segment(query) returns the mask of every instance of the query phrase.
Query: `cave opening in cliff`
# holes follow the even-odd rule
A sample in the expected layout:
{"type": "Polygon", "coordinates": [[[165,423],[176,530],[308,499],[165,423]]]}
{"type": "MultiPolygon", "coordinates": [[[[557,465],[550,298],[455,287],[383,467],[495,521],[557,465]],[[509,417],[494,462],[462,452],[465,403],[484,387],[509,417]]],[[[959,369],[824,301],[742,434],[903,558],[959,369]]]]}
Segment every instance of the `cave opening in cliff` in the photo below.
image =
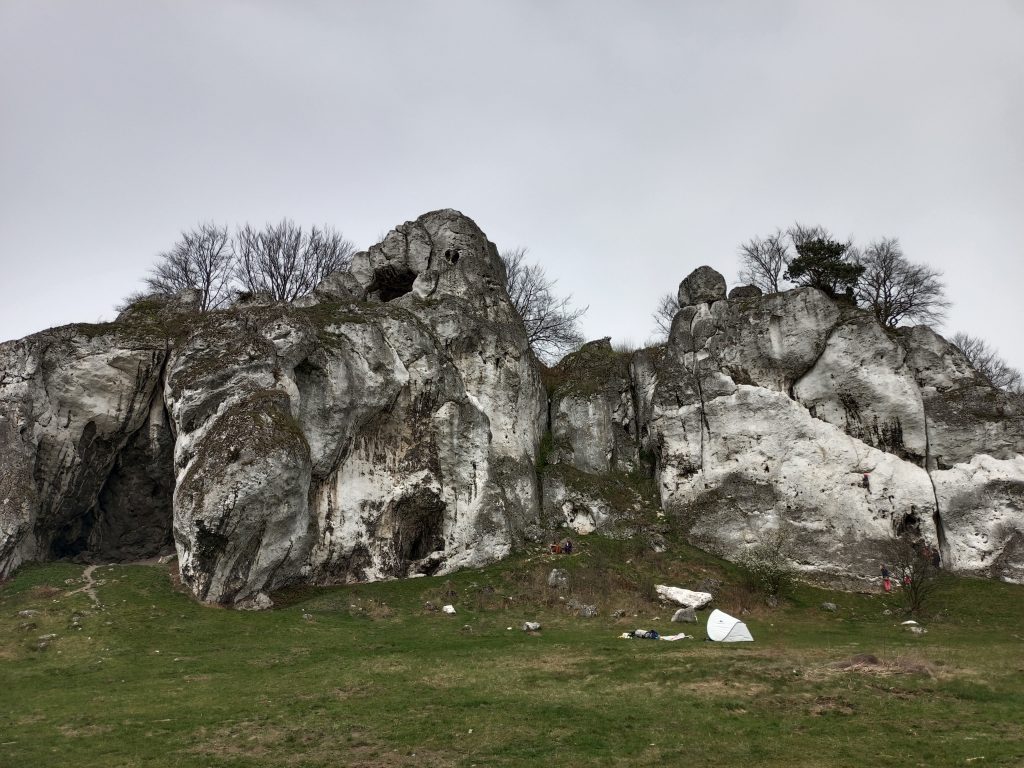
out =
{"type": "Polygon", "coordinates": [[[411,291],[417,274],[410,269],[403,267],[396,267],[392,265],[385,265],[374,270],[373,280],[368,288],[368,293],[379,297],[381,301],[388,302],[407,294],[411,291]]]}
{"type": "Polygon", "coordinates": [[[157,403],[142,428],[133,435],[117,456],[88,507],[67,508],[61,516],[62,523],[48,534],[50,556],[55,559],[75,558],[95,562],[130,562],[151,558],[173,550],[173,517],[172,502],[174,489],[173,452],[174,439],[168,427],[161,404],[157,403]]]}
{"type": "Polygon", "coordinates": [[[425,489],[397,501],[392,511],[393,519],[392,529],[394,550],[399,567],[403,568],[412,562],[419,561],[436,551],[444,549],[443,524],[445,504],[433,490],[425,489]]]}
{"type": "Polygon", "coordinates": [[[914,538],[920,538],[921,534],[921,520],[918,515],[915,507],[912,506],[911,511],[903,516],[897,523],[894,519],[895,527],[895,532],[897,536],[910,536],[914,538]]]}

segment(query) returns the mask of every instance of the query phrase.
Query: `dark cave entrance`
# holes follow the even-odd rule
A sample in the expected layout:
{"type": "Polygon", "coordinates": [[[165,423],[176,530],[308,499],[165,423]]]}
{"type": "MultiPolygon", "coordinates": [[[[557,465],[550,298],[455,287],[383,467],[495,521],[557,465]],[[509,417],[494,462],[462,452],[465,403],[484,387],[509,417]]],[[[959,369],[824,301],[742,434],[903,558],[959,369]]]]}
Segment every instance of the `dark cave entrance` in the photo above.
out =
{"type": "Polygon", "coordinates": [[[911,511],[903,516],[898,522],[894,520],[894,526],[896,535],[901,537],[906,536],[917,538],[921,538],[921,519],[917,512],[916,507],[912,506],[911,511]]]}
{"type": "Polygon", "coordinates": [[[386,265],[375,269],[373,279],[368,289],[368,294],[375,295],[385,302],[393,300],[411,292],[417,274],[409,268],[398,268],[391,265],[386,265]]]}
{"type": "Polygon", "coordinates": [[[155,424],[153,412],[117,455],[105,476],[92,474],[79,478],[79,488],[100,486],[88,505],[65,508],[60,516],[62,522],[49,531],[49,554],[52,559],[76,558],[93,562],[127,562],[155,557],[173,548],[173,502],[174,481],[173,458],[174,440],[161,411],[157,408],[155,424]]]}
{"type": "Polygon", "coordinates": [[[392,509],[393,523],[393,544],[397,568],[403,572],[409,563],[424,559],[433,552],[444,549],[443,524],[445,504],[433,490],[420,490],[414,495],[399,500],[392,509]]]}

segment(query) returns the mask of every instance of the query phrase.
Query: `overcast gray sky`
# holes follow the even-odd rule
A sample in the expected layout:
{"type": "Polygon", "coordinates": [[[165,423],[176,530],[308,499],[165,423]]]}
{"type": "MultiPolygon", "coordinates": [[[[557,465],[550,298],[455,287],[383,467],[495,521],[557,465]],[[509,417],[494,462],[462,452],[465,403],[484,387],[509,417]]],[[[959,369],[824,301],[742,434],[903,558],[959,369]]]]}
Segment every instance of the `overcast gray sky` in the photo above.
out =
{"type": "Polygon", "coordinates": [[[157,253],[198,220],[260,223],[287,215],[302,223],[332,223],[363,248],[392,226],[435,208],[455,207],[474,218],[499,248],[523,245],[579,303],[589,305],[586,335],[646,340],[656,300],[696,266],[710,263],[735,284],[737,244],[790,222],[819,223],[859,241],[897,235],[910,257],[942,268],[954,306],[946,328],[984,335],[1016,366],[1024,368],[1024,31],[1024,3],[1016,0],[792,2],[427,1],[417,2],[109,2],[2,0],[0,4],[0,339],[18,337],[54,324],[112,318],[115,303],[136,288],[157,253]]]}

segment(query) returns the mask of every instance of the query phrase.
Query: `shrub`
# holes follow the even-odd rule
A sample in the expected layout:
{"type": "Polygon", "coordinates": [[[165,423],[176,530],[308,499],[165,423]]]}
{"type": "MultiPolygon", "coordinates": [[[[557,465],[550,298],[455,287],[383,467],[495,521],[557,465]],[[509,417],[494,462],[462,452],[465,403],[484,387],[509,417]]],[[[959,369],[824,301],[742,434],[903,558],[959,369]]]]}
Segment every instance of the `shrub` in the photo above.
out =
{"type": "Polygon", "coordinates": [[[751,590],[773,598],[783,597],[791,591],[795,578],[795,569],[791,561],[792,545],[792,534],[789,529],[781,527],[762,534],[758,541],[737,560],[747,586],[751,590]]]}

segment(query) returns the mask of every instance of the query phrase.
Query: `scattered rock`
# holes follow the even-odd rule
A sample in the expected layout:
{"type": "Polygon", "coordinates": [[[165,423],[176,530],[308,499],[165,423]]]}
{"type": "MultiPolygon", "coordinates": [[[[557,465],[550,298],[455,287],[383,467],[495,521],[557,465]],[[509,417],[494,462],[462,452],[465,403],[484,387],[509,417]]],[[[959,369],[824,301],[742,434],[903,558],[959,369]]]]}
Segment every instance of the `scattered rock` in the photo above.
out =
{"type": "Polygon", "coordinates": [[[681,281],[678,291],[678,301],[680,308],[705,303],[709,303],[726,298],[726,282],[722,274],[708,266],[700,266],[681,281]]]}
{"type": "Polygon", "coordinates": [[[616,619],[625,617],[628,613],[622,609],[617,609],[612,614],[612,618],[616,619]]]}
{"type": "Polygon", "coordinates": [[[579,610],[579,616],[583,618],[592,618],[598,616],[598,610],[596,605],[582,605],[579,610]]]}
{"type": "Polygon", "coordinates": [[[675,623],[697,623],[697,617],[694,608],[690,607],[684,607],[676,611],[670,620],[675,623]]]}
{"type": "Polygon", "coordinates": [[[821,605],[821,609],[825,611],[831,612],[835,612],[838,610],[838,606],[832,602],[823,602],[821,605]]]}
{"type": "Polygon", "coordinates": [[[698,592],[676,587],[661,585],[656,585],[655,590],[659,597],[682,606],[698,609],[705,607],[712,602],[713,598],[712,594],[705,592],[698,592]]]}
{"type": "Polygon", "coordinates": [[[172,553],[174,554],[169,554],[159,557],[158,562],[160,564],[167,564],[177,559],[177,553],[172,553]]]}
{"type": "Polygon", "coordinates": [[[438,609],[434,603],[430,601],[426,601],[423,605],[423,610],[430,612],[436,612],[438,609]]]}
{"type": "Polygon", "coordinates": [[[24,618],[29,618],[38,614],[38,610],[32,609],[27,609],[18,611],[17,616],[24,618]]]}
{"type": "Polygon", "coordinates": [[[43,641],[48,641],[58,638],[57,634],[52,633],[46,634],[38,637],[38,640],[43,641]]]}
{"type": "Polygon", "coordinates": [[[313,621],[315,617],[311,614],[307,613],[303,613],[302,616],[303,620],[308,621],[313,621]]]}
{"type": "Polygon", "coordinates": [[[447,604],[442,607],[442,611],[446,614],[453,615],[457,612],[453,605],[447,604]]]}
{"type": "Polygon", "coordinates": [[[762,296],[764,292],[758,287],[753,285],[735,286],[728,294],[728,298],[730,299],[756,298],[762,296]]]}
{"type": "Polygon", "coordinates": [[[528,632],[535,632],[541,630],[541,625],[539,622],[525,621],[522,626],[522,630],[528,632]]]}
{"type": "Polygon", "coordinates": [[[555,568],[549,573],[548,582],[549,587],[562,589],[568,587],[568,573],[563,569],[555,568]]]}
{"type": "Polygon", "coordinates": [[[658,533],[651,533],[648,537],[648,543],[654,553],[662,553],[666,551],[667,547],[667,543],[664,537],[658,533]]]}

